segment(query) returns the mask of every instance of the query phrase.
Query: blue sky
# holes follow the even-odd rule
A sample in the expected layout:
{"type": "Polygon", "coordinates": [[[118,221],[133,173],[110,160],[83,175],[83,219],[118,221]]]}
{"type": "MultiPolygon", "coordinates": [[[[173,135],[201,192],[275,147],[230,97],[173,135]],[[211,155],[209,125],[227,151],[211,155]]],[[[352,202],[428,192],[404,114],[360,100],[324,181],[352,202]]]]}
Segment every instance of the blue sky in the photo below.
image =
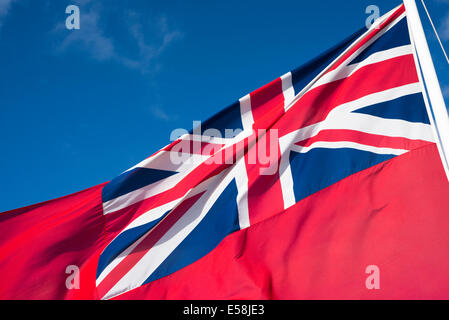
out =
{"type": "MultiPolygon", "coordinates": [[[[0,212],[61,196],[110,180],[168,143],[171,130],[178,128],[191,129],[193,120],[203,120],[242,96],[305,62],[359,29],[365,22],[367,5],[378,5],[382,15],[399,4],[400,0],[294,1],[281,0],[273,1],[219,1],[77,0],[0,0],[0,133],[1,157],[0,212]],[[71,4],[79,5],[81,16],[81,30],[65,29],[65,8],[71,4]]],[[[449,49],[449,0],[426,0],[445,45],[449,49]]],[[[427,22],[421,14],[442,87],[449,102],[449,69],[427,22]]]]}

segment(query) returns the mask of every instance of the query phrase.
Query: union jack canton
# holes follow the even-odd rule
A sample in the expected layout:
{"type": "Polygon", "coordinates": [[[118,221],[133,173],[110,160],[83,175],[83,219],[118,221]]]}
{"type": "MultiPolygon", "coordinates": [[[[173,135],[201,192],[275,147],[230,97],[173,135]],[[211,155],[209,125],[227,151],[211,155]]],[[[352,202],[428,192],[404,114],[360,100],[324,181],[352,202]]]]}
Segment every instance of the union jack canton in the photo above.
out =
{"type": "Polygon", "coordinates": [[[106,221],[106,231],[117,231],[100,255],[97,268],[96,285],[100,298],[109,299],[143,285],[170,275],[202,258],[218,246],[226,236],[275,216],[307,197],[349,176],[414,149],[434,143],[434,135],[423,96],[423,88],[417,70],[404,7],[400,6],[383,16],[369,29],[362,29],[344,41],[305,65],[286,74],[247,95],[108,183],[102,190],[103,211],[106,221]]]}

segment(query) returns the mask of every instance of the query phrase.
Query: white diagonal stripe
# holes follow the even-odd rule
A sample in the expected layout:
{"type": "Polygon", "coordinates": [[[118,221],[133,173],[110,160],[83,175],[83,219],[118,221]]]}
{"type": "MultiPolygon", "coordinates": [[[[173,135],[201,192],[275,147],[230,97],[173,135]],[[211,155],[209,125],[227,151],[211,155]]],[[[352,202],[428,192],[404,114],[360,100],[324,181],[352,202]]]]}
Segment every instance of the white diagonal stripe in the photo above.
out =
{"type": "Polygon", "coordinates": [[[329,83],[335,81],[343,79],[349,77],[357,71],[366,66],[384,61],[401,56],[406,55],[412,54],[412,49],[411,45],[406,45],[382,51],[376,52],[371,55],[362,61],[356,64],[352,64],[333,70],[326,74],[321,77],[311,88],[312,89],[329,83]]]}
{"type": "Polygon", "coordinates": [[[139,261],[139,262],[130,269],[114,286],[102,299],[108,299],[137,287],[141,285],[159,266],[182,242],[197,226],[203,219],[209,211],[215,202],[224,190],[234,178],[230,173],[229,168],[217,176],[213,183],[194,205],[185,213],[139,261]]]}

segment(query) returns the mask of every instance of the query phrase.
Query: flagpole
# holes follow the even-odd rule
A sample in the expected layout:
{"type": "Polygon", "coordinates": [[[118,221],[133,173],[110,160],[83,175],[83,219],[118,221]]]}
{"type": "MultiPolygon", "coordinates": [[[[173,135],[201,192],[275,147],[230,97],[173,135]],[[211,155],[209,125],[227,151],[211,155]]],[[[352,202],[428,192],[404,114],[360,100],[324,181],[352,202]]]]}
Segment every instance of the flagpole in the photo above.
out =
{"type": "Polygon", "coordinates": [[[449,164],[448,160],[449,154],[449,118],[445,103],[439,83],[433,62],[427,42],[415,0],[403,0],[405,7],[408,22],[412,40],[414,44],[417,61],[417,69],[423,79],[424,94],[428,99],[427,103],[429,108],[428,112],[431,122],[435,127],[437,143],[440,152],[440,156],[448,179],[449,179],[449,164]]]}

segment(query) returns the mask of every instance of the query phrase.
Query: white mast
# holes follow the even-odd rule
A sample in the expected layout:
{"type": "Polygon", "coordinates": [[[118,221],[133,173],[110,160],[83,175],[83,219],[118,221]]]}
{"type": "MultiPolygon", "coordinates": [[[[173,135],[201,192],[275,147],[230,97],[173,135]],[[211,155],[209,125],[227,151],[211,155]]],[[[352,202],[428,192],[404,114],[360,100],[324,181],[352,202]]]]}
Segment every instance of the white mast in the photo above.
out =
{"type": "Polygon", "coordinates": [[[448,179],[449,179],[449,118],[445,103],[439,83],[421,22],[418,10],[414,0],[403,0],[405,6],[407,19],[411,38],[415,48],[415,55],[418,74],[423,85],[423,92],[428,110],[428,114],[431,122],[435,129],[437,143],[441,159],[448,179]]]}

